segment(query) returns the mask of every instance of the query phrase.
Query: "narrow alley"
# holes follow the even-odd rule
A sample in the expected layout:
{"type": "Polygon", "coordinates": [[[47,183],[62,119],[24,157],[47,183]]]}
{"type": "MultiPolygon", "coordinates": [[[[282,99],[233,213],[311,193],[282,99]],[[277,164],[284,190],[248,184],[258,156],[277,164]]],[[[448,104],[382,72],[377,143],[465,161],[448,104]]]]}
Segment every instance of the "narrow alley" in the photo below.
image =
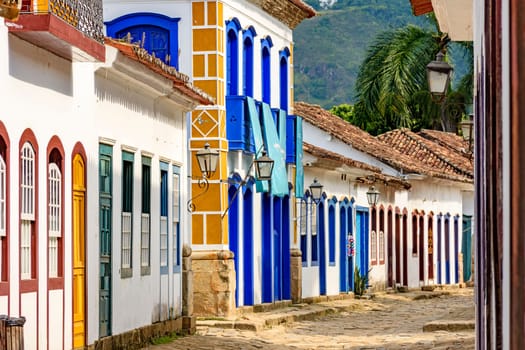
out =
{"type": "Polygon", "coordinates": [[[197,325],[197,335],[179,338],[168,344],[149,346],[149,350],[173,350],[244,349],[357,349],[363,350],[402,349],[474,349],[475,336],[474,325],[474,297],[472,288],[456,288],[429,292],[415,291],[393,294],[379,293],[372,299],[348,299],[288,308],[265,313],[249,313],[237,320],[238,329],[231,328],[234,323],[218,320],[198,320],[197,325]],[[331,311],[324,316],[295,322],[280,321],[279,325],[248,330],[250,324],[257,324],[259,320],[275,318],[284,313],[292,314],[301,312],[304,316],[318,307],[324,307],[331,311]]]}

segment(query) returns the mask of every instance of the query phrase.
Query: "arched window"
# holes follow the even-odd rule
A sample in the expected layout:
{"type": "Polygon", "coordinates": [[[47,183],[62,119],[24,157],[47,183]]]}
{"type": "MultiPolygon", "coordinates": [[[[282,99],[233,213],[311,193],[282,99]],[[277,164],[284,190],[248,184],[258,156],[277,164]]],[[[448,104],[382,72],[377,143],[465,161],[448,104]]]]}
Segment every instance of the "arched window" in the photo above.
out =
{"type": "Polygon", "coordinates": [[[289,68],[288,59],[289,61],[290,52],[287,47],[279,52],[279,59],[280,81],[280,109],[288,111],[288,101],[289,87],[288,89],[289,81],[288,74],[289,68]]]}
{"type": "Polygon", "coordinates": [[[36,205],[38,193],[36,179],[38,178],[36,141],[32,132],[28,130],[23,135],[21,139],[20,154],[20,216],[21,220],[20,225],[20,277],[22,281],[22,289],[26,291],[37,290],[37,241],[37,212],[36,205]]]}
{"type": "Polygon", "coordinates": [[[329,256],[329,264],[335,266],[336,256],[336,212],[335,207],[338,200],[334,197],[328,202],[328,234],[329,256]]]}
{"type": "Polygon", "coordinates": [[[138,43],[151,54],[168,64],[178,69],[178,23],[181,18],[171,18],[167,16],[153,13],[147,13],[140,12],[125,15],[105,23],[107,30],[107,36],[120,39],[129,37],[132,43],[138,43]]]}
{"type": "Polygon", "coordinates": [[[273,45],[271,38],[268,36],[261,40],[261,63],[262,95],[262,102],[269,104],[271,103],[271,49],[273,45]]]}
{"type": "Polygon", "coordinates": [[[63,224],[62,226],[64,202],[63,201],[63,175],[62,177],[63,158],[61,153],[57,148],[53,148],[49,154],[48,165],[48,202],[47,200],[48,210],[48,278],[54,278],[63,277],[63,251],[62,236],[63,224]]]}
{"type": "Polygon", "coordinates": [[[243,31],[243,65],[242,63],[243,71],[243,92],[244,96],[248,96],[253,97],[254,79],[254,37],[257,35],[254,28],[251,25],[249,28],[243,31]]]}
{"type": "Polygon", "coordinates": [[[418,215],[417,211],[412,214],[412,254],[413,256],[417,256],[418,250],[418,215]]]}
{"type": "Polygon", "coordinates": [[[226,22],[226,33],[227,37],[226,54],[227,67],[226,72],[226,95],[238,95],[239,89],[238,90],[239,70],[239,52],[238,35],[241,28],[238,19],[235,18],[226,22]]]}
{"type": "Polygon", "coordinates": [[[384,237],[385,227],[385,216],[384,209],[385,208],[381,207],[379,213],[379,241],[378,245],[379,257],[379,263],[384,265],[385,261],[385,241],[384,237]]]}

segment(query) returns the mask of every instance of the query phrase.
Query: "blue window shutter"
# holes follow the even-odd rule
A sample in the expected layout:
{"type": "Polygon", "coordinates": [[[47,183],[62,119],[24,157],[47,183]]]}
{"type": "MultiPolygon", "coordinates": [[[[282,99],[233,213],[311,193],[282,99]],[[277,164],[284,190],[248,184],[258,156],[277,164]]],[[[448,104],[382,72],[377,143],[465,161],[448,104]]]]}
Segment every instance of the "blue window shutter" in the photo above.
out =
{"type": "Polygon", "coordinates": [[[297,198],[302,197],[304,192],[304,176],[303,161],[302,163],[303,157],[303,137],[302,118],[298,116],[296,118],[296,140],[295,144],[296,148],[296,169],[295,190],[295,194],[297,198]]]}
{"type": "Polygon", "coordinates": [[[156,57],[164,61],[169,55],[169,64],[177,69],[179,68],[178,61],[179,50],[178,39],[178,23],[181,18],[171,18],[161,14],[142,12],[138,12],[125,15],[104,23],[106,25],[107,35],[113,38],[123,38],[130,34],[132,43],[138,43],[151,54],[155,53],[156,57]]]}

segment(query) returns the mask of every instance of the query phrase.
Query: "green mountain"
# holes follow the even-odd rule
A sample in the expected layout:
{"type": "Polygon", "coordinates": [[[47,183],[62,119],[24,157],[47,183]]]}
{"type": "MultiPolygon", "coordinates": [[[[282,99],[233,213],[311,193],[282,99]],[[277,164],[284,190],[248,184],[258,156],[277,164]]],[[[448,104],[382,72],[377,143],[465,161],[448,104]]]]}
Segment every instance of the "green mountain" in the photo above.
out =
{"type": "Polygon", "coordinates": [[[409,0],[338,0],[329,6],[331,0],[305,0],[308,4],[316,9],[318,13],[316,17],[302,22],[294,31],[294,78],[295,100],[321,105],[325,109],[344,103],[354,104],[354,86],[359,68],[366,54],[366,50],[380,32],[404,26],[410,23],[424,27],[431,25],[424,16],[418,17],[413,16],[409,0]]]}

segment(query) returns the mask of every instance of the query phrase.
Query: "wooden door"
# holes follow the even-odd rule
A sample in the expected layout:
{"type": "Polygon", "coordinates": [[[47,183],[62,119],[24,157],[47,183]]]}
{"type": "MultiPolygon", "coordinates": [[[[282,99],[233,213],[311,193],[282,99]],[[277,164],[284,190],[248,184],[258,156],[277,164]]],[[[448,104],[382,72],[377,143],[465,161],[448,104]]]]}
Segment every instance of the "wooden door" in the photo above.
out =
{"type": "Polygon", "coordinates": [[[73,348],[83,348],[85,345],[85,254],[85,194],[86,190],[85,185],[85,167],[84,162],[81,156],[77,154],[73,160],[73,261],[73,290],[72,301],[73,305],[72,309],[73,313],[73,348]]]}
{"type": "Polygon", "coordinates": [[[99,251],[100,257],[100,274],[99,297],[99,337],[102,337],[111,335],[111,310],[112,306],[111,277],[111,258],[112,247],[111,243],[112,237],[112,168],[112,147],[105,145],[100,145],[99,172],[99,223],[100,247],[99,251]]]}

